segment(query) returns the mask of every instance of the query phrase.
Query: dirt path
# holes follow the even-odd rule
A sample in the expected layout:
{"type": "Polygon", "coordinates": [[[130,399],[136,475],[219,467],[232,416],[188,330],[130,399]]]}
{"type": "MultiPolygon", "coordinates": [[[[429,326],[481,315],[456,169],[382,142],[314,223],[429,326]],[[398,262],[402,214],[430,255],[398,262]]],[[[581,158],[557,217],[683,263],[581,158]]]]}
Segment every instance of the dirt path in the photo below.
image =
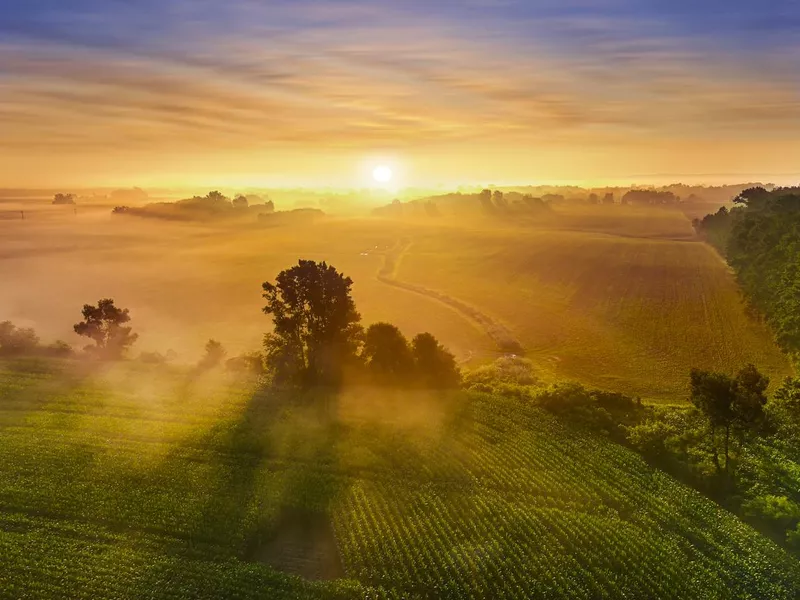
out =
{"type": "Polygon", "coordinates": [[[408,250],[413,242],[409,239],[405,238],[398,241],[396,245],[385,253],[384,264],[377,274],[377,279],[385,284],[421,295],[438,301],[453,309],[469,320],[479,325],[495,344],[500,352],[520,355],[524,355],[525,351],[522,345],[508,328],[472,306],[445,294],[427,288],[423,286],[401,281],[396,278],[396,273],[403,256],[408,250]]]}

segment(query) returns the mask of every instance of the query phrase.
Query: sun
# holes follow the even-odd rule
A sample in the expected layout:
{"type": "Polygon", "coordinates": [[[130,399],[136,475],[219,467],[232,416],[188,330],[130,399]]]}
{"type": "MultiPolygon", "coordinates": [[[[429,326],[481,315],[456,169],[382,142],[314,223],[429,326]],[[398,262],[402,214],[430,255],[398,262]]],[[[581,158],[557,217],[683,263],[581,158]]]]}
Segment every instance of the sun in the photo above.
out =
{"type": "Polygon", "coordinates": [[[383,165],[379,165],[373,170],[372,175],[374,180],[378,183],[385,184],[390,182],[393,177],[393,173],[390,167],[383,165]]]}

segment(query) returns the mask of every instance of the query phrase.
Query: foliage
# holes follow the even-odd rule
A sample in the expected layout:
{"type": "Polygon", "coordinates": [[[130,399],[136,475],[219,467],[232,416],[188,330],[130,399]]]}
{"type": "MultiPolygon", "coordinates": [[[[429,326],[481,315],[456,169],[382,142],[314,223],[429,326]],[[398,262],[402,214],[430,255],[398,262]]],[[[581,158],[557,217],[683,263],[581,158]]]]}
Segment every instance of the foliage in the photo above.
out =
{"type": "Polygon", "coordinates": [[[639,402],[623,394],[599,390],[589,390],[580,384],[571,382],[556,384],[537,394],[533,400],[541,407],[550,412],[589,427],[594,430],[619,439],[624,438],[624,425],[638,419],[639,402]]]}
{"type": "Polygon", "coordinates": [[[34,329],[30,328],[19,328],[9,321],[4,321],[0,323],[0,354],[5,355],[15,355],[30,354],[39,348],[40,340],[34,329]]]}
{"type": "Polygon", "coordinates": [[[73,194],[57,193],[54,197],[52,204],[57,205],[74,205],[76,196],[73,194]]]}
{"type": "Polygon", "coordinates": [[[262,352],[255,352],[245,353],[227,360],[225,364],[227,370],[238,373],[244,373],[259,376],[263,375],[265,371],[264,362],[264,357],[262,352]]]}
{"type": "Polygon", "coordinates": [[[736,452],[740,452],[747,438],[751,436],[764,421],[764,405],[768,402],[765,394],[769,381],[752,365],[747,365],[733,378],[724,374],[693,369],[690,375],[691,393],[690,398],[695,407],[703,414],[708,423],[710,453],[712,461],[718,474],[731,474],[731,436],[740,443],[736,452]]]}
{"type": "Polygon", "coordinates": [[[481,385],[495,385],[499,383],[526,386],[538,386],[541,381],[531,360],[517,356],[509,355],[496,359],[492,364],[482,365],[468,372],[464,377],[464,383],[466,387],[481,385]]]}
{"type": "Polygon", "coordinates": [[[202,369],[210,369],[219,366],[223,361],[227,355],[227,353],[222,344],[222,343],[214,339],[209,339],[205,345],[204,352],[204,356],[202,357],[198,366],[202,369]]]}
{"type": "Polygon", "coordinates": [[[408,341],[396,326],[386,323],[376,323],[367,328],[364,338],[364,344],[361,354],[363,360],[368,371],[376,382],[380,383],[397,385],[410,382],[414,378],[415,361],[408,341]]]}
{"type": "Polygon", "coordinates": [[[734,201],[738,206],[729,212],[722,210],[695,223],[702,233],[708,232],[722,249],[729,263],[735,271],[743,291],[753,306],[765,316],[782,348],[793,354],[800,351],[800,188],[777,188],[771,191],[758,187],[745,190],[734,201]]]}
{"type": "Polygon", "coordinates": [[[99,357],[110,359],[117,359],[122,357],[129,348],[138,338],[138,334],[132,333],[132,327],[124,325],[130,321],[129,310],[116,307],[112,299],[101,299],[96,306],[85,304],[82,310],[84,320],[74,325],[74,331],[79,335],[88,337],[94,341],[95,347],[87,347],[87,350],[94,352],[99,357]]]}
{"type": "Polygon", "coordinates": [[[0,325],[0,356],[34,356],[67,357],[73,354],[73,350],[66,341],[58,340],[48,345],[42,345],[39,337],[33,328],[19,328],[9,321],[2,321],[0,325]]]}
{"type": "MultiPolygon", "coordinates": [[[[648,205],[671,204],[676,204],[679,200],[672,191],[646,190],[642,190],[632,189],[624,194],[621,200],[622,204],[639,204],[648,205]]],[[[613,202],[613,194],[612,196],[612,204],[613,202]]]]}
{"type": "Polygon", "coordinates": [[[461,376],[454,356],[430,333],[420,333],[414,337],[411,343],[411,351],[416,369],[416,375],[420,384],[424,387],[431,389],[447,389],[459,387],[461,380],[461,376]]]}
{"type": "Polygon", "coordinates": [[[341,380],[345,369],[357,361],[357,351],[363,334],[358,313],[351,295],[352,280],[324,262],[319,263],[301,259],[297,265],[278,274],[275,284],[268,282],[263,283],[263,296],[267,303],[263,310],[273,318],[273,332],[265,337],[266,363],[277,382],[310,385],[337,385],[341,380]]]}

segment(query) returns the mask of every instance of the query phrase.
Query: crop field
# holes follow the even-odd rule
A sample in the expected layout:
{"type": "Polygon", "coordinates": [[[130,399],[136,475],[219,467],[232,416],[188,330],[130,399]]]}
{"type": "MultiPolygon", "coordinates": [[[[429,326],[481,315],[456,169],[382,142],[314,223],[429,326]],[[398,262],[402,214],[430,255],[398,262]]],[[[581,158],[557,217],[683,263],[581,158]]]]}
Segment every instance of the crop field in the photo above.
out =
{"type": "Polygon", "coordinates": [[[688,372],[694,367],[734,372],[750,361],[778,382],[790,372],[787,360],[778,350],[768,329],[747,311],[731,272],[712,248],[694,239],[690,222],[677,210],[642,209],[620,206],[566,211],[559,220],[539,227],[439,229],[416,235],[397,268],[399,279],[443,291],[494,316],[507,327],[546,376],[559,380],[568,379],[657,401],[680,402],[687,394],[688,372]]]}
{"type": "Polygon", "coordinates": [[[106,209],[32,216],[23,221],[1,221],[0,280],[16,282],[0,298],[0,318],[35,328],[44,339],[62,338],[79,345],[71,329],[83,304],[107,296],[131,310],[134,330],[140,334],[137,351],[176,351],[180,362],[195,362],[208,338],[219,339],[231,354],[257,349],[270,322],[262,313],[261,284],[301,258],[327,261],[354,280],[353,295],[365,324],[384,320],[397,324],[408,337],[429,330],[454,352],[461,363],[475,365],[506,353],[524,353],[535,362],[544,379],[568,379],[657,401],[683,402],[691,367],[734,371],[751,361],[777,383],[791,370],[765,326],[747,313],[732,275],[713,249],[696,240],[688,218],[681,211],[655,208],[557,206],[555,213],[519,223],[445,215],[438,219],[399,221],[387,219],[328,218],[312,224],[282,226],[183,224],[109,215],[106,209]]]}
{"type": "Polygon", "coordinates": [[[800,563],[739,520],[619,446],[591,434],[572,431],[538,409],[481,394],[431,395],[354,390],[321,403],[282,400],[226,376],[131,364],[91,370],[68,362],[17,361],[0,363],[0,595],[17,598],[608,598],[794,598],[800,586],[800,563]]]}

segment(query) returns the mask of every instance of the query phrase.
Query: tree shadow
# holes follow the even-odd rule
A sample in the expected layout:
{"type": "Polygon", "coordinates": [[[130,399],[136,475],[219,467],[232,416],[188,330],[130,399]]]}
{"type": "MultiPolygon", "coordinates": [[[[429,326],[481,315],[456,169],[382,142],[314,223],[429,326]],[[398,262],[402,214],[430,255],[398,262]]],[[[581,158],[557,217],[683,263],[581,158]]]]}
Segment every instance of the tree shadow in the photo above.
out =
{"type": "Polygon", "coordinates": [[[255,388],[236,414],[187,439],[168,454],[153,475],[155,479],[171,479],[174,485],[189,487],[188,501],[196,503],[184,533],[177,536],[185,542],[164,550],[181,554],[235,558],[245,561],[266,564],[273,568],[310,579],[325,580],[341,577],[343,572],[329,513],[333,501],[349,485],[338,472],[334,446],[338,430],[325,405],[330,400],[317,391],[311,397],[292,397],[276,391],[255,388]],[[198,469],[175,470],[197,462],[201,463],[198,469]],[[198,471],[205,480],[197,482],[198,471]]]}

